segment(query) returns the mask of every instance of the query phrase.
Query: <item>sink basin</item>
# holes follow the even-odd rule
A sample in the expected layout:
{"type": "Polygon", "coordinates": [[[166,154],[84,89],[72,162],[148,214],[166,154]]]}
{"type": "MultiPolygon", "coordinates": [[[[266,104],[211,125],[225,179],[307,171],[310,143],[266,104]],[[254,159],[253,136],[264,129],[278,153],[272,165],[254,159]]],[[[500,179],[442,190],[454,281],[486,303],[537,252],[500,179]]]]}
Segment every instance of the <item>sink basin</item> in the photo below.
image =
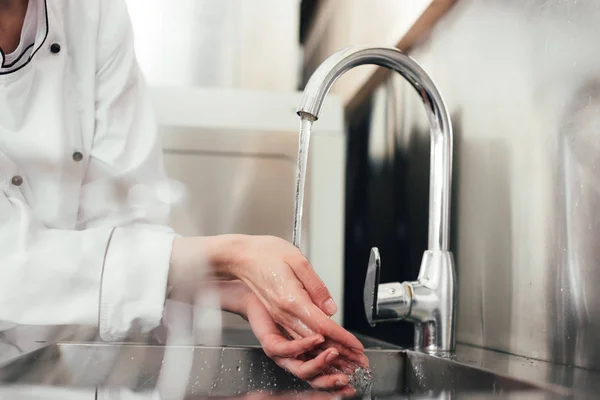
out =
{"type": "MultiPolygon", "coordinates": [[[[0,387],[19,385],[33,386],[38,385],[80,388],[128,388],[137,392],[156,390],[187,398],[234,396],[259,391],[265,395],[289,392],[297,393],[310,390],[309,386],[279,368],[257,347],[162,346],[137,344],[59,343],[28,354],[0,368],[0,387]]],[[[367,350],[373,374],[372,397],[377,398],[455,398],[458,394],[476,398],[502,394],[519,398],[561,398],[565,393],[552,393],[539,386],[450,360],[408,350],[387,350],[367,350]]]]}

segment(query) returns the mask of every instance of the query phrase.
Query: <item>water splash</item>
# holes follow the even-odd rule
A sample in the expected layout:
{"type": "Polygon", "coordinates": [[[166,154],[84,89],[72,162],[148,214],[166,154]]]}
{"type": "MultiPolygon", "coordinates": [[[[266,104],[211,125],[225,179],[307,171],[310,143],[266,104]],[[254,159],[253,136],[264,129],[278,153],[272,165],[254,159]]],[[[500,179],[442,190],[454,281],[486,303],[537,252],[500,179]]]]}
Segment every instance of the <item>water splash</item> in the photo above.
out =
{"type": "Polygon", "coordinates": [[[292,242],[296,247],[300,248],[301,232],[301,228],[306,177],[306,173],[308,158],[308,153],[311,130],[312,123],[313,121],[305,117],[301,117],[301,126],[299,140],[296,174],[295,201],[295,207],[293,227],[293,235],[292,242]]]}
{"type": "Polygon", "coordinates": [[[357,395],[366,396],[365,398],[370,398],[373,384],[373,375],[371,370],[366,367],[362,367],[356,363],[343,358],[348,365],[349,366],[337,367],[330,366],[327,370],[327,373],[334,374],[343,374],[347,376],[349,380],[348,385],[356,390],[357,395]]]}
{"type": "Polygon", "coordinates": [[[373,383],[372,380],[372,373],[370,369],[357,366],[354,371],[349,377],[350,385],[355,389],[358,394],[365,395],[370,395],[372,388],[373,383]]]}

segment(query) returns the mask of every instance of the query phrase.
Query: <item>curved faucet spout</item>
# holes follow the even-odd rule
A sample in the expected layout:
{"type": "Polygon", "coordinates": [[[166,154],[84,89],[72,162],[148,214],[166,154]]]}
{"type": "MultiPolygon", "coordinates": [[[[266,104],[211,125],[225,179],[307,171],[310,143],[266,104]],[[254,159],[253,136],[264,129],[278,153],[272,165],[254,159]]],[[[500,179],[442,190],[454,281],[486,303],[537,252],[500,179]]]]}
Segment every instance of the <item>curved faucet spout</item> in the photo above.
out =
{"type": "Polygon", "coordinates": [[[405,54],[394,48],[349,47],[336,52],[323,62],[312,75],[305,88],[298,111],[299,116],[314,120],[318,119],[322,104],[331,87],[339,77],[352,68],[366,64],[375,64],[394,70],[406,78],[419,94],[426,108],[430,125],[431,141],[431,157],[428,249],[448,251],[449,241],[449,217],[452,157],[452,129],[449,116],[443,100],[434,83],[418,63],[405,54]]]}
{"type": "Polygon", "coordinates": [[[298,112],[301,117],[313,121],[317,120],[324,99],[335,81],[344,73],[354,67],[365,64],[375,64],[394,70],[406,78],[419,94],[426,108],[430,126],[431,141],[428,251],[424,255],[418,280],[414,282],[379,284],[381,263],[378,250],[373,248],[363,294],[367,319],[372,326],[378,322],[404,319],[415,324],[415,348],[431,352],[452,351],[454,347],[454,331],[456,292],[456,279],[453,257],[449,250],[449,225],[452,158],[452,129],[448,112],[441,96],[433,82],[419,64],[395,48],[350,47],[337,52],[328,58],[313,74],[306,86],[298,112]]]}

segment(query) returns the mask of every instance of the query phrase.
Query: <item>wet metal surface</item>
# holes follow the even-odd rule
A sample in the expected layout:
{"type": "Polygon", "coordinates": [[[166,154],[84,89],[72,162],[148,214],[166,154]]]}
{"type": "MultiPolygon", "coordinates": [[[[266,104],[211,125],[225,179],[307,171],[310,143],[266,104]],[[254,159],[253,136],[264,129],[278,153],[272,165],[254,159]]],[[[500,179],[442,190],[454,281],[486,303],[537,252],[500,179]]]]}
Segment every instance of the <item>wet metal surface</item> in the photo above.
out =
{"type": "MultiPolygon", "coordinates": [[[[310,393],[307,385],[279,368],[257,347],[235,347],[163,346],[139,344],[114,345],[94,343],[61,343],[38,350],[0,368],[0,390],[27,390],[45,388],[49,391],[71,389],[76,392],[100,390],[128,390],[134,393],[160,394],[164,398],[191,398],[239,396],[257,392],[265,397],[272,395],[310,393]]],[[[549,384],[526,382],[519,377],[496,373],[479,355],[479,365],[458,361],[463,356],[458,356],[453,360],[405,350],[389,348],[367,350],[373,373],[372,398],[453,398],[467,396],[475,398],[502,395],[537,398],[559,398],[569,394],[570,390],[549,384]]],[[[476,352],[466,358],[476,358],[476,352]]]]}

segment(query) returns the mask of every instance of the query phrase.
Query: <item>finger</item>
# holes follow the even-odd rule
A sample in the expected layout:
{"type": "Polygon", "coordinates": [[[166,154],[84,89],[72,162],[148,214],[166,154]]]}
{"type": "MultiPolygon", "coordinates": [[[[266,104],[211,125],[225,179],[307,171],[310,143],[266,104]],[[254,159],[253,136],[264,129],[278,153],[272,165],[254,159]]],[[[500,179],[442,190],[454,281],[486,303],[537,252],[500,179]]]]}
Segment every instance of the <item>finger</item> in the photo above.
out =
{"type": "MultiPolygon", "coordinates": [[[[331,362],[329,367],[324,371],[327,374],[334,374],[341,373],[349,376],[354,375],[361,366],[354,362],[350,361],[346,359],[341,355],[331,362]]],[[[320,350],[319,350],[306,353],[302,356],[307,358],[316,357],[320,350]]]]}
{"type": "MultiPolygon", "coordinates": [[[[369,367],[369,361],[363,350],[363,351],[357,349],[353,350],[330,338],[325,338],[325,340],[316,351],[309,352],[315,356],[321,349],[321,351],[332,347],[337,349],[342,357],[363,367],[369,367]]],[[[285,332],[285,334],[291,338],[301,338],[310,335],[313,331],[296,319],[296,322],[290,324],[295,326],[300,333],[289,327],[281,327],[285,332]]],[[[288,320],[292,320],[290,317],[288,320]]]]}
{"type": "Polygon", "coordinates": [[[329,339],[326,339],[324,343],[319,347],[322,349],[330,348],[332,347],[337,349],[341,356],[339,359],[340,361],[345,359],[351,362],[355,363],[364,368],[369,368],[369,361],[367,356],[363,353],[356,352],[351,350],[345,346],[344,346],[339,343],[329,339]]]}
{"type": "Polygon", "coordinates": [[[360,341],[352,334],[343,328],[324,314],[316,305],[312,304],[306,294],[297,294],[296,298],[300,300],[287,310],[286,321],[278,321],[283,327],[290,328],[305,337],[315,333],[319,333],[326,337],[347,347],[357,353],[364,353],[364,347],[360,341]]]}
{"type": "Polygon", "coordinates": [[[278,364],[292,373],[302,380],[309,380],[322,373],[339,354],[336,349],[329,349],[324,351],[313,359],[304,362],[296,359],[288,358],[277,359],[278,364]]]}
{"type": "MultiPolygon", "coordinates": [[[[288,328],[284,328],[282,327],[283,334],[291,340],[299,340],[303,338],[303,336],[292,330],[288,328]]],[[[317,348],[316,348],[311,349],[311,350],[301,354],[297,355],[295,358],[300,360],[302,361],[306,361],[311,358],[313,358],[319,353],[316,353],[313,355],[310,354],[318,350],[317,348]]],[[[326,349],[321,350],[322,351],[326,349]]]]}
{"type": "Polygon", "coordinates": [[[308,293],[312,301],[326,314],[330,316],[335,314],[337,311],[337,307],[329,291],[308,260],[302,255],[300,254],[296,257],[290,259],[287,263],[301,282],[308,293]]]}
{"type": "Polygon", "coordinates": [[[314,392],[316,393],[312,393],[308,394],[304,393],[298,395],[298,399],[307,400],[334,400],[338,398],[338,396],[333,395],[330,393],[318,392],[314,392]]]}
{"type": "MultiPolygon", "coordinates": [[[[285,332],[293,339],[300,339],[306,336],[311,336],[309,335],[302,335],[293,329],[289,327],[284,327],[285,332]]],[[[314,335],[314,334],[315,333],[311,334],[314,335]]]]}
{"type": "MultiPolygon", "coordinates": [[[[369,361],[366,354],[353,351],[337,342],[333,341],[329,339],[325,339],[325,342],[319,346],[319,349],[315,349],[308,352],[307,355],[314,358],[322,351],[332,347],[337,349],[341,356],[333,362],[342,367],[344,372],[353,372],[359,366],[365,368],[369,368],[369,361]]],[[[297,340],[303,336],[289,328],[285,328],[289,335],[297,340]]]]}
{"type": "Polygon", "coordinates": [[[346,375],[342,374],[329,374],[325,375],[318,376],[308,382],[312,387],[316,389],[327,390],[336,389],[338,390],[348,385],[349,383],[349,379],[346,375]]]}
{"type": "MultiPolygon", "coordinates": [[[[333,360],[328,368],[323,373],[330,374],[344,374],[349,376],[354,374],[359,365],[345,359],[341,355],[334,360],[333,360]]],[[[305,354],[304,356],[308,359],[316,357],[319,353],[314,351],[305,354]]]]}
{"type": "Polygon", "coordinates": [[[334,361],[331,366],[332,371],[339,372],[343,373],[350,376],[350,375],[354,375],[356,371],[359,367],[357,364],[347,360],[340,357],[334,361]]]}
{"type": "MultiPolygon", "coordinates": [[[[310,302],[310,299],[304,294],[298,293],[295,297],[300,300],[287,310],[287,314],[281,315],[279,322],[290,334],[292,331],[299,334],[303,337],[318,333],[343,346],[358,354],[364,353],[364,347],[360,341],[352,334],[326,316],[320,309],[310,302]]],[[[359,361],[361,357],[354,357],[359,361]]]]}
{"type": "Polygon", "coordinates": [[[315,334],[305,337],[294,337],[298,340],[290,340],[284,336],[285,332],[275,323],[263,306],[249,309],[248,316],[253,331],[263,348],[266,354],[270,357],[295,357],[308,351],[323,343],[324,339],[322,335],[315,334]]]}
{"type": "Polygon", "coordinates": [[[279,395],[272,395],[268,396],[263,392],[260,400],[268,399],[271,400],[295,400],[293,399],[302,400],[330,400],[339,399],[339,396],[330,393],[324,392],[315,391],[311,392],[289,393],[283,393],[279,395]]]}
{"type": "MultiPolygon", "coordinates": [[[[294,325],[294,329],[297,330],[304,325],[313,332],[322,334],[325,337],[346,347],[359,354],[364,353],[364,347],[362,344],[354,335],[343,328],[320,311],[314,304],[310,304],[301,311],[295,310],[297,314],[296,316],[300,321],[300,327],[294,325]]],[[[299,333],[304,334],[301,330],[299,333]]]]}
{"type": "Polygon", "coordinates": [[[292,317],[289,325],[291,325],[291,330],[295,332],[301,337],[305,337],[313,335],[317,333],[311,329],[304,323],[298,318],[296,318],[292,317]]]}
{"type": "Polygon", "coordinates": [[[356,389],[355,389],[351,386],[347,386],[336,392],[336,394],[342,397],[352,397],[356,395],[357,393],[356,389]]]}
{"type": "MultiPolygon", "coordinates": [[[[285,336],[286,332],[290,334],[290,329],[285,328],[283,329],[278,325],[275,322],[264,306],[260,305],[248,308],[247,316],[253,331],[253,332],[262,345],[264,343],[271,344],[282,339],[289,341],[285,336]]],[[[291,335],[291,338],[296,339],[302,339],[306,337],[315,337],[314,333],[311,335],[296,335],[298,334],[291,335]]],[[[323,337],[320,334],[319,337],[323,337]]]]}
{"type": "Polygon", "coordinates": [[[305,338],[293,340],[287,340],[284,336],[277,334],[272,334],[266,336],[259,340],[266,354],[271,358],[276,357],[293,358],[313,349],[317,346],[324,342],[324,338],[320,335],[314,335],[305,338]]]}

